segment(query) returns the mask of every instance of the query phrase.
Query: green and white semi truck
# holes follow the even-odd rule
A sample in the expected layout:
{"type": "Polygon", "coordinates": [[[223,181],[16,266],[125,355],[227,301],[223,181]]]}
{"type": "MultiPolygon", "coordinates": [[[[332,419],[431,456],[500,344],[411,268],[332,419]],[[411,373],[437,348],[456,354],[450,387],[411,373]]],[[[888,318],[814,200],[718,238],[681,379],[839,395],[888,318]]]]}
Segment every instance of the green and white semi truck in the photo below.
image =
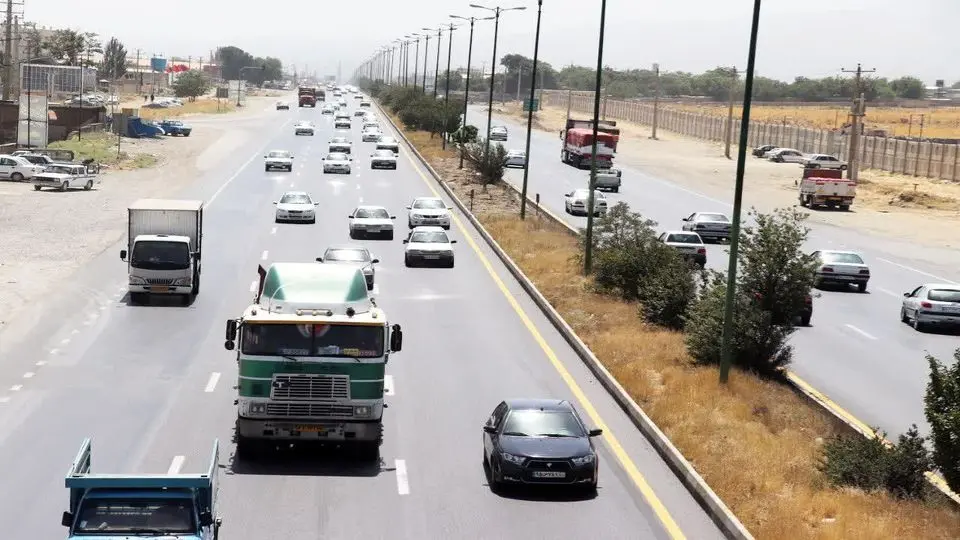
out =
{"type": "Polygon", "coordinates": [[[260,282],[253,304],[246,308],[241,318],[227,320],[225,349],[237,350],[238,376],[237,457],[252,456],[265,446],[305,443],[339,447],[354,446],[363,458],[378,459],[383,437],[383,423],[385,367],[391,354],[401,351],[403,333],[399,324],[391,325],[387,315],[370,296],[361,267],[310,263],[273,263],[267,270],[259,266],[260,282]]]}

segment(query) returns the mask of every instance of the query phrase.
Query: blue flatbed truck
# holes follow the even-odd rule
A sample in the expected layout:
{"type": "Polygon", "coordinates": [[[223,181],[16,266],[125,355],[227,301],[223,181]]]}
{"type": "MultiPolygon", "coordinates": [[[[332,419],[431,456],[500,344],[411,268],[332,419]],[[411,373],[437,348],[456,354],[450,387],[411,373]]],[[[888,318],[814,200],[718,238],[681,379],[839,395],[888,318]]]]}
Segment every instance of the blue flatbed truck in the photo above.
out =
{"type": "Polygon", "coordinates": [[[222,519],[215,515],[218,491],[219,442],[215,440],[207,474],[151,474],[144,475],[92,474],[91,469],[91,439],[86,438],[65,478],[65,485],[70,491],[70,509],[62,514],[62,525],[69,529],[69,539],[126,540],[133,538],[156,538],[186,540],[217,540],[222,519]]]}

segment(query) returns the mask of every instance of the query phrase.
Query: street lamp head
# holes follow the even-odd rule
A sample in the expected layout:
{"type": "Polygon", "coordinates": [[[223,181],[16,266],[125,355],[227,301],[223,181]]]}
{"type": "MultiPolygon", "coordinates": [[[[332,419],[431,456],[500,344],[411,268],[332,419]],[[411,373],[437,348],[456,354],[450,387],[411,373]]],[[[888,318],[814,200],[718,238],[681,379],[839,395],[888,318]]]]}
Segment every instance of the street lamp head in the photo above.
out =
{"type": "Polygon", "coordinates": [[[494,11],[494,9],[484,6],[477,4],[469,4],[469,7],[480,9],[491,10],[489,11],[494,11]]]}
{"type": "Polygon", "coordinates": [[[524,6],[516,6],[518,7],[506,8],[501,10],[501,11],[520,10],[524,10],[528,9],[524,6]]]}

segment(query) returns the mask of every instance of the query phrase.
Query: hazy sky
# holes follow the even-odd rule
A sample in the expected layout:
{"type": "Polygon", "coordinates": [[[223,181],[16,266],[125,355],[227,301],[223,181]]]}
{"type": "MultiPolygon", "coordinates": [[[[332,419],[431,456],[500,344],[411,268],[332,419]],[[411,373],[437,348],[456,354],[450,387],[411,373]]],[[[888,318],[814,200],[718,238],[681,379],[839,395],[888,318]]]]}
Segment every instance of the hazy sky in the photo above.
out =
{"type": "MultiPolygon", "coordinates": [[[[450,22],[449,14],[484,16],[485,11],[469,8],[469,0],[391,0],[343,1],[275,0],[263,4],[259,16],[249,3],[218,0],[175,0],[122,4],[112,0],[87,0],[81,4],[66,0],[25,0],[25,19],[42,25],[95,31],[106,37],[117,36],[131,52],[139,48],[146,54],[206,56],[215,46],[233,44],[257,56],[271,55],[324,74],[335,74],[338,60],[342,61],[344,78],[377,48],[403,35],[450,22]]],[[[765,0],[761,15],[757,70],[762,75],[791,81],[797,75],[820,77],[833,75],[860,62],[885,77],[916,75],[930,85],[939,77],[952,82],[960,79],[960,41],[952,34],[960,17],[960,0],[765,0]]],[[[723,64],[745,68],[753,0],[612,0],[608,1],[604,64],[616,68],[645,67],[659,61],[662,70],[702,71],[723,64]]],[[[540,57],[558,68],[570,63],[596,66],[600,11],[600,0],[545,0],[543,10],[540,57]]],[[[501,6],[527,6],[528,10],[502,14],[497,57],[511,52],[532,56],[536,15],[536,0],[518,0],[501,6]]],[[[493,25],[491,20],[475,25],[474,63],[490,65],[493,25]]],[[[454,32],[453,65],[466,65],[468,26],[454,32]]],[[[430,42],[430,70],[436,61],[435,37],[430,42]]],[[[444,35],[441,68],[445,65],[446,39],[444,35]]]]}

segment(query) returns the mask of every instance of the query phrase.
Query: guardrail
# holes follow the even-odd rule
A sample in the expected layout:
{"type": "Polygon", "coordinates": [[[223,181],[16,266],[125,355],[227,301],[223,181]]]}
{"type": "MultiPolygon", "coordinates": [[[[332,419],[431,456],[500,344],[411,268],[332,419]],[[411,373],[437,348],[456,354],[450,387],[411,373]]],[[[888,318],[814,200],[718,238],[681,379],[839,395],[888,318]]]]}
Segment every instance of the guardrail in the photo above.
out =
{"type": "MultiPolygon", "coordinates": [[[[686,488],[727,538],[739,540],[754,540],[749,532],[667,437],[631,397],[595,356],[519,267],[499,245],[476,217],[409,140],[388,114],[375,102],[382,116],[389,122],[405,145],[444,192],[455,204],[551,323],[639,430],[657,451],[686,488]]],[[[535,209],[576,234],[580,234],[545,208],[528,198],[535,209]]]]}

